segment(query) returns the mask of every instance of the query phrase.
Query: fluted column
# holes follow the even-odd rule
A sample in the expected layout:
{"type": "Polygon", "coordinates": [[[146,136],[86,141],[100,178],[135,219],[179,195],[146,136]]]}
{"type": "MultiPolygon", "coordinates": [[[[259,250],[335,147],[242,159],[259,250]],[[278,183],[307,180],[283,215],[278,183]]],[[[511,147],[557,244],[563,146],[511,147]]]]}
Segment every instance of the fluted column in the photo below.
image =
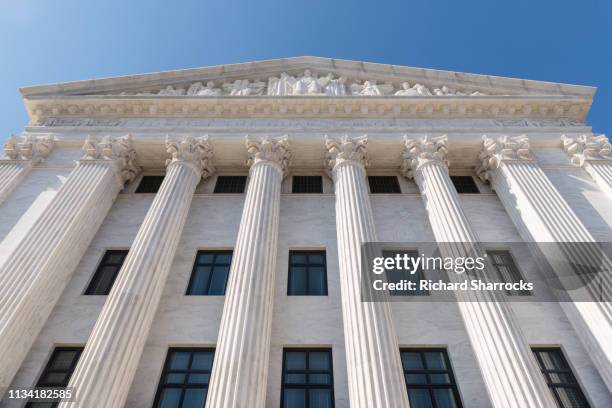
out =
{"type": "MultiPolygon", "coordinates": [[[[555,248],[545,247],[544,254],[548,261],[556,267],[555,273],[562,276],[567,274],[580,278],[581,274],[580,265],[600,265],[610,271],[612,266],[608,258],[595,249],[596,241],[571,208],[552,184],[530,153],[528,139],[524,136],[491,138],[483,135],[483,147],[480,157],[482,164],[478,171],[481,178],[490,182],[519,232],[525,241],[541,243],[555,242],[555,248]]],[[[588,302],[584,301],[564,301],[560,304],[588,352],[608,388],[612,392],[612,305],[608,302],[593,301],[588,302]]],[[[611,284],[609,273],[599,273],[596,289],[604,290],[609,297],[611,284]]],[[[584,285],[587,292],[593,289],[588,283],[584,285]]],[[[594,300],[599,294],[592,292],[594,300]]],[[[573,294],[568,291],[570,300],[573,294]]]]}
{"type": "Polygon", "coordinates": [[[336,208],[336,222],[342,303],[343,322],[346,351],[350,407],[383,408],[409,407],[398,343],[389,302],[362,302],[361,297],[361,245],[366,242],[377,242],[372,210],[370,204],[365,171],[367,137],[351,138],[346,136],[338,139],[326,139],[326,162],[335,184],[336,208]]]}
{"type": "Polygon", "coordinates": [[[134,165],[135,154],[130,136],[114,139],[106,137],[100,141],[88,138],[84,147],[86,155],[80,160],[54,198],[0,268],[0,389],[8,386],[36,337],[43,326],[89,244],[109,210],[125,181],[133,178],[137,169],[134,165]]]}
{"type": "Polygon", "coordinates": [[[600,188],[612,199],[612,147],[608,139],[605,135],[582,135],[578,137],[572,138],[563,135],[561,139],[563,147],[570,157],[570,163],[576,166],[583,167],[592,177],[600,188]]]}
{"type": "MultiPolygon", "coordinates": [[[[555,408],[555,404],[510,306],[494,292],[485,291],[464,293],[458,290],[457,295],[458,305],[493,406],[500,408],[519,407],[523,408],[546,407],[555,408]]],[[[485,253],[464,211],[458,194],[448,174],[446,158],[446,135],[433,138],[405,139],[405,149],[402,170],[407,177],[414,178],[419,188],[427,211],[430,224],[437,242],[446,243],[440,246],[442,256],[454,258],[468,256],[485,257],[485,253]]],[[[484,280],[492,280],[493,274],[485,269],[478,277],[484,280]]],[[[450,279],[464,280],[450,271],[450,279]]]]}
{"type": "Polygon", "coordinates": [[[20,140],[13,135],[4,143],[3,150],[3,155],[0,159],[0,204],[5,200],[20,182],[29,172],[32,167],[46,158],[52,149],[54,141],[52,137],[48,136],[22,136],[20,140]]]}
{"type": "Polygon", "coordinates": [[[137,234],[117,278],[100,314],[69,384],[76,390],[76,403],[63,402],[60,407],[123,407],[143,350],[185,223],[195,189],[202,176],[208,177],[212,171],[212,150],[207,138],[180,137],[176,139],[166,138],[166,148],[171,157],[167,162],[167,171],[161,186],[153,201],[137,234]]]}
{"type": "Polygon", "coordinates": [[[263,408],[265,404],[274,292],[274,279],[276,263],[281,182],[289,164],[290,154],[286,137],[274,139],[266,137],[260,140],[247,139],[250,170],[248,187],[231,266],[208,395],[206,408],[263,408]]]}

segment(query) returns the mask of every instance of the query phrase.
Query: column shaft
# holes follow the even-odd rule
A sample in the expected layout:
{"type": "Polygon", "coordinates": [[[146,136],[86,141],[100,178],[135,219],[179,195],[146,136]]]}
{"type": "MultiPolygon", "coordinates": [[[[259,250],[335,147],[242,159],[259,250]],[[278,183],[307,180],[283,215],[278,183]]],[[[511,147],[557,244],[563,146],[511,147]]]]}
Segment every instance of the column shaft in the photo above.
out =
{"type": "MultiPolygon", "coordinates": [[[[543,407],[554,408],[555,404],[510,306],[505,300],[491,292],[472,292],[464,294],[460,290],[457,294],[458,306],[480,367],[493,406],[501,408],[512,407],[522,408],[543,407]]],[[[425,138],[418,141],[406,140],[405,170],[408,176],[413,176],[421,192],[431,226],[437,242],[447,244],[439,246],[443,257],[484,256],[484,250],[480,247],[478,238],[464,211],[458,194],[449,176],[446,162],[446,137],[425,138]]],[[[479,277],[486,281],[493,275],[485,270],[479,277]]],[[[450,278],[461,280],[459,276],[450,271],[450,278]]]]}
{"type": "Polygon", "coordinates": [[[5,200],[15,188],[27,174],[32,167],[31,162],[27,161],[4,160],[0,160],[0,204],[4,202],[5,200]]]}
{"type": "MultiPolygon", "coordinates": [[[[74,270],[106,215],[122,186],[123,179],[118,175],[118,165],[113,157],[97,158],[89,156],[79,162],[55,197],[0,268],[0,362],[0,389],[8,386],[55,305],[74,270]]],[[[125,163],[121,168],[127,168],[125,163]]]]}
{"type": "MultiPolygon", "coordinates": [[[[480,170],[482,178],[490,181],[502,203],[524,240],[528,242],[557,242],[560,250],[556,252],[556,256],[564,257],[563,262],[569,266],[575,261],[588,265],[598,265],[604,260],[604,267],[610,268],[609,260],[601,258],[601,254],[592,250],[593,246],[572,245],[571,243],[595,243],[596,241],[535,161],[530,157],[528,141],[525,137],[492,139],[484,137],[483,164],[480,170]]],[[[612,390],[612,305],[608,302],[581,302],[566,301],[560,303],[579,337],[582,341],[609,390],[612,390]]],[[[609,291],[611,278],[605,273],[601,275],[603,287],[609,291]]]]}
{"type": "Polygon", "coordinates": [[[361,302],[361,244],[367,242],[376,242],[377,238],[366,182],[365,165],[365,147],[367,139],[351,139],[346,137],[337,141],[327,140],[328,162],[334,178],[336,202],[336,221],[343,319],[346,353],[350,406],[355,407],[380,408],[385,407],[409,407],[397,337],[395,332],[390,305],[386,302],[361,302]]]}
{"type": "Polygon", "coordinates": [[[207,408],[263,408],[265,404],[274,292],[279,217],[280,187],[289,156],[286,139],[272,139],[266,138],[261,141],[248,140],[247,144],[252,162],[246,196],[227,286],[225,301],[209,389],[207,408]]]}

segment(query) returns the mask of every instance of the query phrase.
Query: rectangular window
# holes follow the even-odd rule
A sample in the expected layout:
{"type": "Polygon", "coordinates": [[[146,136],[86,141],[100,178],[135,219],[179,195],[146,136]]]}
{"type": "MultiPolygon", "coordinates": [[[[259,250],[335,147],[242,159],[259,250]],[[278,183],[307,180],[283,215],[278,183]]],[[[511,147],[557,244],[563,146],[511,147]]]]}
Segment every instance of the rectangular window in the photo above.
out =
{"type": "Polygon", "coordinates": [[[368,181],[370,189],[370,193],[375,194],[383,193],[392,194],[400,194],[401,192],[400,186],[398,180],[396,176],[368,176],[368,181]]]}
{"type": "Polygon", "coordinates": [[[163,181],[164,176],[143,176],[139,185],[135,193],[157,193],[163,181]]]}
{"type": "Polygon", "coordinates": [[[232,258],[232,250],[223,250],[221,251],[198,251],[186,295],[197,295],[224,296],[232,258]]]}
{"type": "Polygon", "coordinates": [[[290,251],[289,256],[289,263],[288,286],[287,295],[292,296],[327,296],[326,251],[290,251]]]}
{"type": "Polygon", "coordinates": [[[283,363],[281,408],[334,408],[333,383],[332,356],[331,349],[298,349],[286,348],[283,352],[283,363]]]}
{"type": "Polygon", "coordinates": [[[590,406],[560,348],[531,348],[534,354],[551,392],[559,408],[589,408],[590,406]]]}
{"type": "MultiPolygon", "coordinates": [[[[35,387],[42,387],[65,388],[67,385],[82,353],[84,347],[56,347],[48,361],[35,387]]],[[[59,404],[59,398],[53,402],[49,401],[41,402],[28,402],[25,408],[56,408],[59,404]]]]}
{"type": "Polygon", "coordinates": [[[214,349],[206,348],[169,348],[155,400],[154,407],[158,408],[195,407],[204,407],[206,400],[214,356],[214,349]]]}
{"type": "MultiPolygon", "coordinates": [[[[404,280],[415,282],[417,290],[394,291],[390,291],[390,296],[429,296],[429,290],[418,290],[420,281],[424,278],[423,268],[419,267],[414,274],[411,269],[386,269],[386,276],[389,283],[398,283],[404,280]]],[[[391,251],[383,251],[383,258],[391,257],[395,258],[398,254],[403,258],[404,253],[410,258],[418,258],[418,251],[414,250],[393,250],[391,251]]]]}
{"type": "Polygon", "coordinates": [[[323,193],[322,176],[292,176],[292,193],[323,193]]]}
{"type": "Polygon", "coordinates": [[[104,255],[96,271],[85,292],[85,295],[108,295],[128,253],[128,250],[107,250],[104,255]]]}
{"type": "MultiPolygon", "coordinates": [[[[487,250],[486,252],[498,276],[497,277],[500,282],[517,283],[521,280],[523,280],[522,274],[516,265],[510,251],[504,250],[487,250]]],[[[506,294],[510,296],[528,296],[532,295],[531,291],[527,290],[506,290],[506,294]]]]}
{"type": "Polygon", "coordinates": [[[450,176],[451,180],[453,183],[456,189],[459,194],[478,194],[479,190],[472,176],[450,176]]]}
{"type": "Polygon", "coordinates": [[[229,193],[240,194],[244,193],[245,188],[247,179],[247,176],[219,176],[218,175],[214,190],[214,194],[221,193],[229,193]]]}
{"type": "Polygon", "coordinates": [[[401,357],[408,394],[411,407],[452,408],[461,408],[462,406],[459,394],[446,349],[422,348],[423,349],[409,348],[400,350],[401,357]]]}

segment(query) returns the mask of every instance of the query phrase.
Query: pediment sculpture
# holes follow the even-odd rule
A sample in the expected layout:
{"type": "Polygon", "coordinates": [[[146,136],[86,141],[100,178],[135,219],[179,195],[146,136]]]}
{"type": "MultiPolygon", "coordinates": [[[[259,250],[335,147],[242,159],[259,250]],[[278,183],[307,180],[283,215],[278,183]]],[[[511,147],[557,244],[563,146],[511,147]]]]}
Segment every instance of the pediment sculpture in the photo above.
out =
{"type": "Polygon", "coordinates": [[[168,96],[201,96],[205,97],[228,96],[329,96],[333,97],[346,96],[389,96],[412,97],[451,96],[476,96],[487,95],[478,91],[469,91],[453,89],[445,85],[431,89],[424,85],[416,83],[403,82],[397,86],[391,83],[378,84],[376,80],[350,80],[343,76],[337,76],[332,73],[320,77],[307,68],[302,75],[293,76],[284,72],[277,76],[268,78],[267,83],[259,80],[239,79],[218,84],[214,81],[202,82],[196,82],[186,86],[175,86],[169,85],[160,90],[134,93],[121,92],[121,95],[147,96],[151,95],[168,96]]]}

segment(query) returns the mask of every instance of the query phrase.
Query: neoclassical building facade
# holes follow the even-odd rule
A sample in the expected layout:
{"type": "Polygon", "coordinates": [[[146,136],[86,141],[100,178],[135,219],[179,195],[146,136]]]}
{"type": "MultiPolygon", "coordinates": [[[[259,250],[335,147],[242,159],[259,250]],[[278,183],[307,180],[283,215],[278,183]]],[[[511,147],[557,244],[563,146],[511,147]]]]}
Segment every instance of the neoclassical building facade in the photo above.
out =
{"type": "MultiPolygon", "coordinates": [[[[419,242],[500,243],[493,248],[482,248],[493,260],[490,269],[507,279],[535,279],[542,274],[535,256],[511,245],[526,242],[612,242],[612,154],[608,137],[595,134],[585,122],[595,90],[590,87],[312,57],[285,59],[29,87],[21,90],[30,121],[21,134],[7,138],[0,161],[0,389],[1,407],[298,407],[376,408],[389,407],[612,407],[612,305],[608,302],[501,301],[498,297],[440,302],[425,297],[417,302],[363,302],[360,267],[363,242],[412,243],[415,250],[419,242]],[[15,396],[15,392],[36,387],[67,387],[76,393],[75,399],[51,404],[15,396]]],[[[566,259],[589,259],[592,253],[567,251],[566,259]]],[[[600,285],[610,288],[607,274],[600,285]]]]}

